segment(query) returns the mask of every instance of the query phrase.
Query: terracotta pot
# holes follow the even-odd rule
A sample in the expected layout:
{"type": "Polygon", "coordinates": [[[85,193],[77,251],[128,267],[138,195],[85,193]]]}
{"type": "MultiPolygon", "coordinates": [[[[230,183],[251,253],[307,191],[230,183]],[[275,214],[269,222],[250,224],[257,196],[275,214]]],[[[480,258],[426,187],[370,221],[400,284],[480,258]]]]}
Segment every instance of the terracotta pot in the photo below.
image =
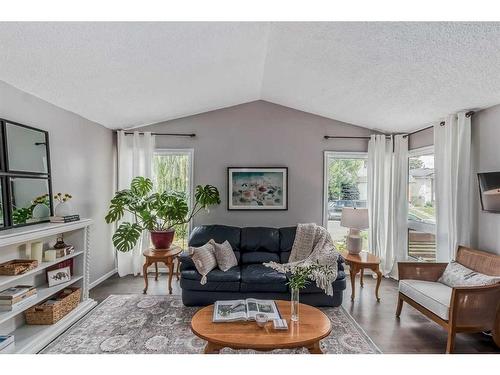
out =
{"type": "Polygon", "coordinates": [[[158,250],[165,250],[165,251],[169,249],[174,239],[175,231],[175,229],[170,229],[166,231],[151,231],[151,240],[155,249],[158,250]]]}

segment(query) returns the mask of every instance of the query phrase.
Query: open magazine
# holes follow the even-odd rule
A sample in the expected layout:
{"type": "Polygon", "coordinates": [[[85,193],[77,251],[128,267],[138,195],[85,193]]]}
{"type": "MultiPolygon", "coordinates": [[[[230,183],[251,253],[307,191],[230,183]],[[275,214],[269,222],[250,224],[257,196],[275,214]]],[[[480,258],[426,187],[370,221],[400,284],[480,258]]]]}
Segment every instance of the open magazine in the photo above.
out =
{"type": "Polygon", "coordinates": [[[261,300],[250,298],[247,299],[243,300],[216,301],[214,305],[213,322],[221,322],[244,321],[255,320],[255,315],[259,313],[267,314],[268,320],[281,319],[281,315],[274,300],[261,300]]]}

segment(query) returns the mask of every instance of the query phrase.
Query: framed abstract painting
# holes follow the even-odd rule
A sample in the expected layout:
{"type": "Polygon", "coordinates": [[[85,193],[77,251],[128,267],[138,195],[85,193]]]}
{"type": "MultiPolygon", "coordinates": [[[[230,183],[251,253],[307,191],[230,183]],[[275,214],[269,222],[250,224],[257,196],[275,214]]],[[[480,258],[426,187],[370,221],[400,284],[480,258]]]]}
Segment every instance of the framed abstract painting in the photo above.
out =
{"type": "Polygon", "coordinates": [[[246,168],[240,167],[228,167],[228,210],[288,210],[288,167],[250,167],[246,168]]]}

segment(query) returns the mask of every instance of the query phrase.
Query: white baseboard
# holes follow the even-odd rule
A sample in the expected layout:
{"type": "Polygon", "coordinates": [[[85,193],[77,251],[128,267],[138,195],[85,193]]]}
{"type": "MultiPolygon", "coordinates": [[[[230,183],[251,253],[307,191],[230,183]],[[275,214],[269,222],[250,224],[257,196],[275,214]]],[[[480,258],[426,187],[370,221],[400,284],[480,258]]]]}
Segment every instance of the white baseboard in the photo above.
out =
{"type": "Polygon", "coordinates": [[[112,276],[117,273],[117,269],[116,268],[112,270],[91,283],[90,284],[89,289],[92,289],[112,276]]]}

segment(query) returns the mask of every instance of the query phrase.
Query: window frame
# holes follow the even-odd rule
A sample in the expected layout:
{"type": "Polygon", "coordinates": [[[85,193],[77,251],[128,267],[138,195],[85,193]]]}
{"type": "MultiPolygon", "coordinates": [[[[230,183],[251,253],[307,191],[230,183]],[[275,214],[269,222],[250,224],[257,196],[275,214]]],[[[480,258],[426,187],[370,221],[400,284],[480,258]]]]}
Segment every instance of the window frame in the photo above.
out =
{"type": "Polygon", "coordinates": [[[368,152],[350,152],[328,151],[324,151],[323,164],[323,199],[322,206],[323,204],[322,212],[322,219],[323,223],[322,224],[324,228],[328,229],[328,171],[328,161],[330,158],[341,159],[362,159],[368,161],[368,152]]]}
{"type": "MultiPolygon", "coordinates": [[[[188,182],[189,189],[188,206],[191,211],[194,197],[194,148],[161,148],[155,148],[153,152],[153,156],[160,155],[189,155],[189,184],[188,182]]],[[[188,224],[188,239],[192,229],[192,219],[188,224]]]]}
{"type": "MultiPolygon", "coordinates": [[[[425,146],[409,150],[408,151],[408,159],[407,182],[407,188],[408,210],[409,208],[409,198],[410,180],[409,182],[410,174],[410,158],[428,155],[431,154],[435,156],[435,149],[434,145],[428,145],[430,146],[425,146]]],[[[410,260],[421,262],[425,262],[425,260],[421,258],[410,255],[410,229],[408,223],[410,221],[407,216],[407,239],[408,237],[407,243],[406,258],[410,260]]],[[[433,234],[436,235],[437,215],[435,218],[436,224],[434,224],[434,230],[433,234]]],[[[436,260],[437,258],[437,243],[436,245],[436,260]]]]}

